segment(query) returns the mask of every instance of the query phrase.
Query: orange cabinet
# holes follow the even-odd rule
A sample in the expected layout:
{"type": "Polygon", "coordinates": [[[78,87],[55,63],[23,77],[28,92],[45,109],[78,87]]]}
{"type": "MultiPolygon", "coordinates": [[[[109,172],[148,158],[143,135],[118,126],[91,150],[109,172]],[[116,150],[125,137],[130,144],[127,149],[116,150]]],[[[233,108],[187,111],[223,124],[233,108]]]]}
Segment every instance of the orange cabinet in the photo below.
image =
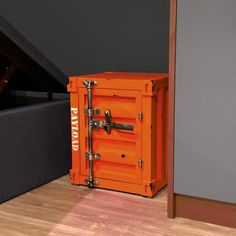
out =
{"type": "Polygon", "coordinates": [[[168,78],[167,74],[158,74],[154,73],[150,74],[108,72],[106,73],[82,76],[75,76],[71,77],[68,85],[68,91],[70,92],[71,110],[72,152],[72,167],[70,174],[72,184],[110,189],[138,194],[151,197],[157,193],[157,191],[167,184],[167,99],[168,87],[167,89],[168,78]]]}

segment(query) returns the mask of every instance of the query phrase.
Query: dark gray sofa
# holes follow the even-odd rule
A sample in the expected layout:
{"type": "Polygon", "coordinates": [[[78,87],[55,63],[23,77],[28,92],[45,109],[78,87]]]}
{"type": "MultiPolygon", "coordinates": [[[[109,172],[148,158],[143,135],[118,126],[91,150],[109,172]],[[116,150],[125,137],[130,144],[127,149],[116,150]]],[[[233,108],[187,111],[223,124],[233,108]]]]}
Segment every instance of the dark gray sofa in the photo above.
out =
{"type": "Polygon", "coordinates": [[[69,113],[69,99],[66,93],[66,86],[67,80],[66,76],[51,63],[35,48],[30,44],[10,25],[0,16],[0,80],[5,78],[6,73],[9,67],[14,67],[14,72],[9,80],[0,96],[0,203],[39,186],[68,173],[71,166],[70,122],[69,113]]]}

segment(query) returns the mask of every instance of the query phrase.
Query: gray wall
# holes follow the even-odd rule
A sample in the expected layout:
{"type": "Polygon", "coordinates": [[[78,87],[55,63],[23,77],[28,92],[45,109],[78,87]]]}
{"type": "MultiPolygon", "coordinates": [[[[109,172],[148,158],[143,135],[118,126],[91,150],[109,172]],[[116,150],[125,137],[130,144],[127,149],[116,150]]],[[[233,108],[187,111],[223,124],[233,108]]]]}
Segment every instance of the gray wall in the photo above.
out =
{"type": "Polygon", "coordinates": [[[178,193],[212,199],[236,203],[236,16],[235,12],[236,8],[236,0],[178,0],[177,37],[176,93],[175,140],[174,192],[178,193]]]}
{"type": "Polygon", "coordinates": [[[22,33],[25,37],[67,75],[92,73],[106,71],[128,71],[151,72],[168,72],[168,36],[169,14],[169,0],[150,0],[146,1],[142,0],[79,0],[49,0],[36,1],[28,0],[0,0],[0,14],[22,33]]]}

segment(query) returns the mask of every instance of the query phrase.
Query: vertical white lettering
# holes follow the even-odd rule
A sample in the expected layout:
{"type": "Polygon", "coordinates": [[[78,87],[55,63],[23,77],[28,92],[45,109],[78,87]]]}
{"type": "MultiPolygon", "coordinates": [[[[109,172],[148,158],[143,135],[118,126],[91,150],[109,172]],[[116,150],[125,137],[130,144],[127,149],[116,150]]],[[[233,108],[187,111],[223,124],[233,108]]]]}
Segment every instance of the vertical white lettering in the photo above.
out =
{"type": "Polygon", "coordinates": [[[71,107],[71,122],[72,138],[72,150],[74,151],[78,151],[79,149],[79,144],[78,140],[79,136],[79,132],[78,115],[78,108],[75,108],[71,107]]]}

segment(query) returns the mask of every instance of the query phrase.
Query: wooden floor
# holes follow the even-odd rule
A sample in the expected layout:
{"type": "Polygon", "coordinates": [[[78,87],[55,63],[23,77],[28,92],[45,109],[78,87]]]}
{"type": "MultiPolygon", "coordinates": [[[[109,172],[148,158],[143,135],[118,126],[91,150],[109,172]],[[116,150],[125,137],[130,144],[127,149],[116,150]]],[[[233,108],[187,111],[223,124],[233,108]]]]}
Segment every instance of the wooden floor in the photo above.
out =
{"type": "Polygon", "coordinates": [[[65,236],[70,235],[82,236],[93,235],[111,236],[122,235],[128,236],[133,235],[137,236],[142,235],[170,236],[174,235],[183,236],[236,236],[236,229],[232,229],[179,218],[172,220],[166,218],[167,200],[166,190],[164,190],[157,196],[153,199],[143,198],[144,197],[110,191],[95,189],[92,190],[85,187],[71,186],[68,181],[68,175],[57,180],[0,205],[0,236],[15,236],[28,235],[33,236],[56,235],[61,235],[65,236]]]}

